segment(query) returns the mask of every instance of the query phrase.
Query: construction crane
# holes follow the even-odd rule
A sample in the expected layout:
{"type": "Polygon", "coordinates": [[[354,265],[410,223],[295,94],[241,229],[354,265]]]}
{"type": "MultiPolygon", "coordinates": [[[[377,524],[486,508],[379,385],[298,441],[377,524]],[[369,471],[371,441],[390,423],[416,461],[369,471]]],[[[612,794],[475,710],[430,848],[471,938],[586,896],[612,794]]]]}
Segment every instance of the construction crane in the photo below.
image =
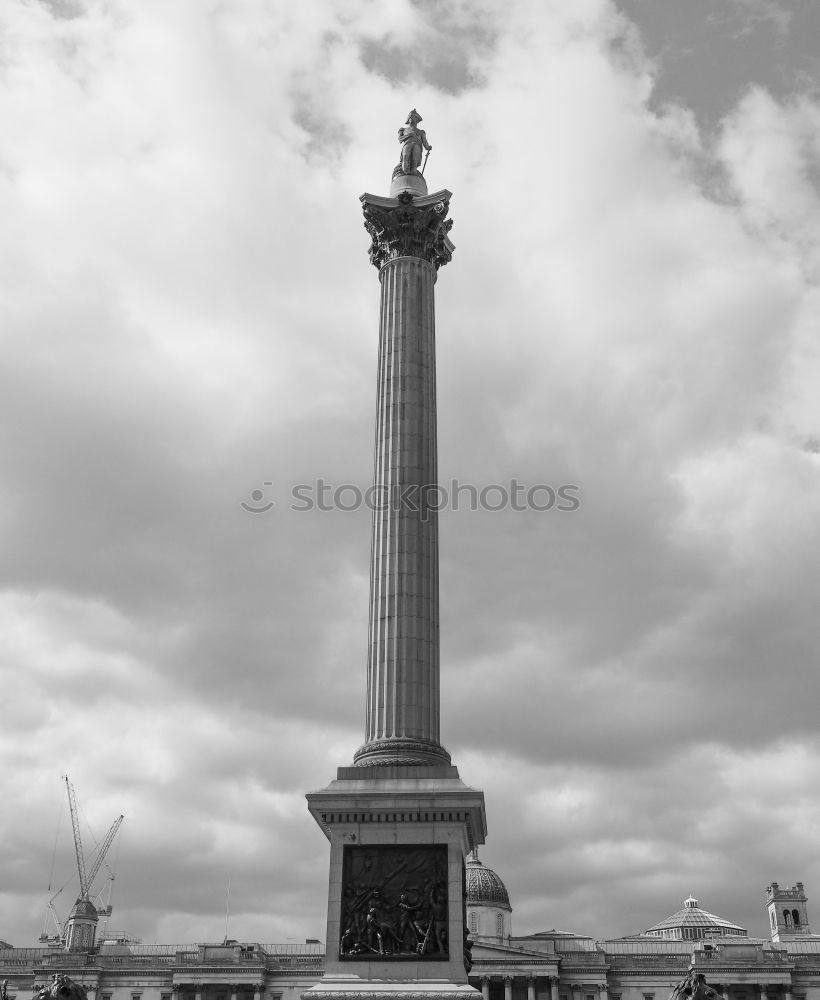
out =
{"type": "Polygon", "coordinates": [[[96,858],[89,873],[86,872],[85,859],[83,850],[75,795],[73,786],[68,776],[64,776],[68,795],[74,838],[80,887],[80,900],[89,900],[91,887],[102,865],[106,855],[123,820],[124,816],[120,815],[113,823],[97,853],[96,858]]]}
{"type": "MultiPolygon", "coordinates": [[[[86,857],[83,849],[76,798],[73,786],[68,776],[63,776],[66,786],[73,831],[74,842],[80,888],[77,902],[91,902],[91,891],[94,881],[102,866],[124,817],[120,815],[113,823],[102,843],[95,849],[93,862],[88,870],[86,866],[86,857]]],[[[58,918],[54,902],[63,890],[61,888],[51,899],[48,904],[48,909],[58,932],[58,937],[49,935],[45,926],[40,937],[41,941],[52,943],[66,939],[66,929],[58,918]]],[[[109,898],[105,907],[97,912],[106,917],[111,915],[110,892],[109,888],[109,898]]],[[[113,874],[108,868],[109,873],[113,881],[113,874]]]]}

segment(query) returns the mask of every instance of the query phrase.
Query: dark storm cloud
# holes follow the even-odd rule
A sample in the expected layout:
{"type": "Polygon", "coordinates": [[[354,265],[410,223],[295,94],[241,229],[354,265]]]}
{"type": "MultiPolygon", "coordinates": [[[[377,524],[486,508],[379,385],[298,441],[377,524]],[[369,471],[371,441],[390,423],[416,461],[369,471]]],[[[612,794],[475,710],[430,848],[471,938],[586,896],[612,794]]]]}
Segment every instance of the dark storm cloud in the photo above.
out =
{"type": "Polygon", "coordinates": [[[649,55],[657,62],[653,101],[657,106],[672,100],[693,109],[704,125],[713,128],[753,84],[763,86],[779,98],[789,98],[797,89],[815,92],[819,82],[820,57],[815,44],[820,28],[820,13],[812,0],[721,0],[717,3],[702,0],[681,4],[673,1],[618,0],[618,6],[638,25],[649,55]]]}

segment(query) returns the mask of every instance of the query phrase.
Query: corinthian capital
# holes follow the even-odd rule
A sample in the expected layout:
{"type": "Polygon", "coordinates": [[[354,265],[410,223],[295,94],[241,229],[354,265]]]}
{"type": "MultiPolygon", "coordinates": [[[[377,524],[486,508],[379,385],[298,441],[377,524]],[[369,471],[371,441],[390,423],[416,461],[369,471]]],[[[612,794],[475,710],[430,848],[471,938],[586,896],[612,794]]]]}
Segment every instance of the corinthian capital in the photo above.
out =
{"type": "Polygon", "coordinates": [[[448,235],[453,221],[448,218],[450,191],[443,190],[434,194],[418,197],[405,190],[394,199],[367,194],[361,195],[364,217],[364,225],[371,237],[369,252],[371,263],[379,269],[395,257],[409,256],[426,260],[437,269],[450,261],[455,248],[448,235]]]}

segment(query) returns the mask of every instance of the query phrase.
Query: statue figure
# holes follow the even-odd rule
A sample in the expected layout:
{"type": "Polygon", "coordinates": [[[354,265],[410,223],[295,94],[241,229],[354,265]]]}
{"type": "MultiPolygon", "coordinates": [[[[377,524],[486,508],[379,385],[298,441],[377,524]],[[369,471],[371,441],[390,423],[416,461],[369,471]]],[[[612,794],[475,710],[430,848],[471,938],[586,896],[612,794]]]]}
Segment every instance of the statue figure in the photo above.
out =
{"type": "Polygon", "coordinates": [[[396,930],[396,938],[402,951],[414,951],[420,939],[424,937],[424,933],[421,929],[419,921],[416,915],[423,908],[419,902],[411,903],[407,893],[402,891],[397,907],[399,911],[396,930]]]}
{"type": "Polygon", "coordinates": [[[706,983],[705,975],[692,970],[683,980],[674,987],[669,996],[669,1000],[722,1000],[720,994],[706,983]]]}
{"type": "Polygon", "coordinates": [[[87,995],[85,990],[81,985],[76,983],[64,974],[56,973],[51,976],[51,982],[41,988],[35,995],[34,1000],[87,1000],[87,995]]]}
{"type": "Polygon", "coordinates": [[[404,126],[398,128],[398,140],[401,145],[401,157],[400,162],[393,171],[393,178],[399,174],[421,176],[422,172],[418,168],[422,160],[422,150],[426,149],[428,153],[433,148],[427,141],[425,131],[417,127],[422,118],[414,108],[409,113],[404,126]]]}

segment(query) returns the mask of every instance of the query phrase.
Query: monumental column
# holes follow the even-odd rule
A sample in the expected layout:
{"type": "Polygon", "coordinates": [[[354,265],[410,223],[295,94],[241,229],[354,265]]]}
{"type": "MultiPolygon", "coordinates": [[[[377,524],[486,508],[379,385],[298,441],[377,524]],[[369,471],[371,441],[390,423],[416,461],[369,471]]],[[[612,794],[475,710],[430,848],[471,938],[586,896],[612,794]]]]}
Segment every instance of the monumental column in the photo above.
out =
{"type": "Polygon", "coordinates": [[[447,235],[453,223],[448,218],[450,192],[445,190],[428,197],[426,184],[418,169],[422,147],[430,148],[415,109],[399,132],[403,155],[391,182],[391,198],[361,195],[366,228],[371,236],[370,259],[379,271],[381,295],[374,480],[374,511],[371,554],[369,640],[367,683],[366,742],[355,755],[355,764],[450,764],[450,757],[439,744],[439,628],[436,404],[434,288],[438,268],[450,261],[454,248],[447,235]]]}
{"type": "Polygon", "coordinates": [[[415,109],[398,132],[402,158],[394,170],[389,196],[361,195],[365,226],[371,238],[370,260],[378,269],[381,291],[374,476],[374,495],[365,743],[355,752],[353,765],[338,768],[336,779],[321,791],[308,793],[309,810],[330,841],[326,970],[322,981],[303,995],[304,1000],[386,1000],[478,998],[482,995],[467,985],[470,958],[465,921],[465,858],[487,835],[483,793],[465,785],[439,741],[439,638],[436,416],[434,286],[438,269],[452,259],[448,190],[428,195],[421,160],[430,147],[415,109]]]}

